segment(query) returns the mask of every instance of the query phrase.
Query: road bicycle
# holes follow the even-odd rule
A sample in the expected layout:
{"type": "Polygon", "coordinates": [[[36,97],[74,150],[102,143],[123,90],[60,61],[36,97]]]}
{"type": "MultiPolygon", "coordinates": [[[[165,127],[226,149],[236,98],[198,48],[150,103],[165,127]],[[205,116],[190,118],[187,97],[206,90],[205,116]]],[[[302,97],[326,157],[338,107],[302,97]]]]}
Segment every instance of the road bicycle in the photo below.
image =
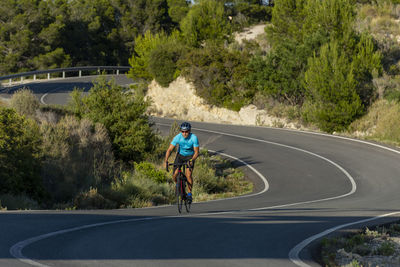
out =
{"type": "Polygon", "coordinates": [[[186,168],[189,168],[192,172],[193,168],[187,163],[189,162],[184,162],[180,164],[168,163],[167,166],[167,172],[168,170],[168,166],[173,166],[177,168],[178,170],[177,180],[176,187],[176,191],[177,205],[179,213],[183,212],[182,211],[183,203],[184,205],[186,210],[189,214],[191,207],[191,201],[188,200],[186,192],[186,186],[188,182],[185,174],[186,168]]]}

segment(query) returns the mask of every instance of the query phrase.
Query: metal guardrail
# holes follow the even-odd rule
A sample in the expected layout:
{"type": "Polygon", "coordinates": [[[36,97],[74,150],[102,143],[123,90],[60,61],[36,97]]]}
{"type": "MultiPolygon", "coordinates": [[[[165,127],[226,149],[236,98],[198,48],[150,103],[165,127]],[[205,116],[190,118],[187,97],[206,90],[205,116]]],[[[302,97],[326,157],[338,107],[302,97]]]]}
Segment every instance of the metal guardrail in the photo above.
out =
{"type": "Polygon", "coordinates": [[[47,74],[47,79],[50,80],[51,78],[51,73],[62,73],[62,78],[64,78],[67,76],[65,74],[69,72],[78,72],[78,77],[82,77],[82,71],[94,71],[96,70],[99,74],[103,71],[111,70],[115,71],[118,76],[120,71],[128,71],[132,67],[126,66],[85,66],[81,67],[60,68],[48,70],[43,70],[27,72],[9,75],[4,76],[0,76],[0,81],[9,80],[10,85],[14,79],[18,79],[19,77],[22,83],[26,77],[33,77],[33,81],[37,79],[37,75],[43,74],[47,74]]]}

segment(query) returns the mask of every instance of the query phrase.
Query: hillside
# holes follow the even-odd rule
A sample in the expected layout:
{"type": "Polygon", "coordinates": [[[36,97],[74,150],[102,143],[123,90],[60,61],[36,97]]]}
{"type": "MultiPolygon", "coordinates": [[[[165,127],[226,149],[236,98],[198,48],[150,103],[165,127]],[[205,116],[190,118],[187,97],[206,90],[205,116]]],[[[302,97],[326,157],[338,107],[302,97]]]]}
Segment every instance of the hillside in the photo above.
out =
{"type": "Polygon", "coordinates": [[[194,85],[183,78],[179,77],[166,88],[161,86],[154,81],[149,86],[147,97],[152,98],[152,104],[149,110],[150,115],[172,118],[184,120],[232,124],[245,125],[251,125],[292,128],[293,129],[306,129],[298,123],[292,122],[285,118],[280,118],[269,114],[267,110],[259,109],[254,105],[249,105],[241,108],[238,112],[224,108],[217,107],[206,104],[204,100],[195,93],[194,85]]]}

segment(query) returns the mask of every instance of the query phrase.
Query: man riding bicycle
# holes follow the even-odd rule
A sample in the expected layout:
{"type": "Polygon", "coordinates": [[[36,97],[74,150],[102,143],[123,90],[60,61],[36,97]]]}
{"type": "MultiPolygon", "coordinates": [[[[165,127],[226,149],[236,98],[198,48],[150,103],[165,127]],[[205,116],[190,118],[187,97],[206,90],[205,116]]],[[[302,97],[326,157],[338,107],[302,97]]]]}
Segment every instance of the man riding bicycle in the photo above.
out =
{"type": "Polygon", "coordinates": [[[187,197],[190,202],[192,201],[192,186],[193,188],[192,169],[193,171],[195,161],[199,155],[199,142],[197,136],[191,132],[191,124],[187,122],[183,122],[180,126],[180,133],[174,137],[166,153],[165,158],[166,169],[168,166],[168,160],[171,153],[177,144],[179,146],[177,155],[174,162],[173,179],[176,184],[177,181],[178,169],[175,165],[182,164],[185,162],[189,162],[189,166],[192,168],[186,168],[186,175],[188,182],[188,192],[187,197]]]}

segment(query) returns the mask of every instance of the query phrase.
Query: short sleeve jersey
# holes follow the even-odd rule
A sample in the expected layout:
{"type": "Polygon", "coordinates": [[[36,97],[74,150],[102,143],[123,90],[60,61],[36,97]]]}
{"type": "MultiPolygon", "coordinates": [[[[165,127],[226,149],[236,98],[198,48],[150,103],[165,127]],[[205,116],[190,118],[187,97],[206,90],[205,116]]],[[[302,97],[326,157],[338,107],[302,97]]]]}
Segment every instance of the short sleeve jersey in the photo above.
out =
{"type": "Polygon", "coordinates": [[[192,133],[191,132],[187,138],[183,137],[182,133],[180,133],[174,137],[171,143],[171,144],[175,146],[179,143],[179,149],[178,153],[182,155],[183,156],[190,156],[194,154],[194,147],[199,147],[199,143],[198,139],[196,135],[192,133]]]}

